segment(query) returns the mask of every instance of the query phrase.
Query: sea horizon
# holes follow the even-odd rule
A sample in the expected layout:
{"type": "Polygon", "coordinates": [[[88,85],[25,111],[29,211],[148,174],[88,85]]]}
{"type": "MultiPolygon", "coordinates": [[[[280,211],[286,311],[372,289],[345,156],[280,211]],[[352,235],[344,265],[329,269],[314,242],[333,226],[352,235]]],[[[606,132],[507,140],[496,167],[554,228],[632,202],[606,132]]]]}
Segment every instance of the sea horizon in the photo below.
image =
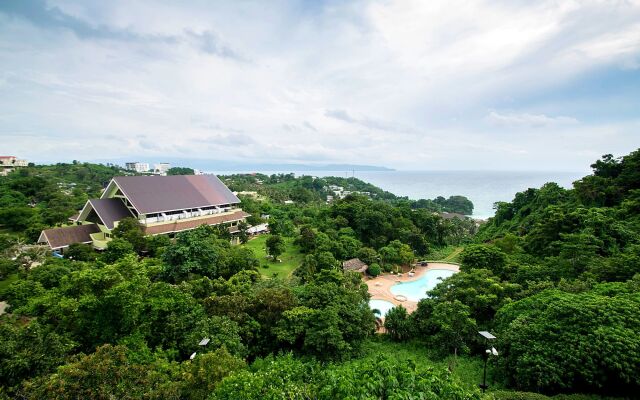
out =
{"type": "Polygon", "coordinates": [[[495,212],[493,208],[494,203],[513,200],[516,193],[532,188],[538,188],[549,182],[554,182],[565,188],[571,188],[573,182],[589,174],[584,171],[512,171],[486,170],[431,170],[427,171],[415,170],[369,171],[280,171],[238,170],[228,171],[203,171],[220,175],[259,173],[267,175],[285,173],[292,173],[296,176],[306,175],[321,177],[333,176],[347,178],[352,176],[379,187],[398,196],[405,196],[412,200],[425,199],[432,199],[439,196],[448,197],[454,195],[461,195],[470,199],[474,205],[474,211],[471,217],[477,219],[486,219],[494,216],[495,212]]]}

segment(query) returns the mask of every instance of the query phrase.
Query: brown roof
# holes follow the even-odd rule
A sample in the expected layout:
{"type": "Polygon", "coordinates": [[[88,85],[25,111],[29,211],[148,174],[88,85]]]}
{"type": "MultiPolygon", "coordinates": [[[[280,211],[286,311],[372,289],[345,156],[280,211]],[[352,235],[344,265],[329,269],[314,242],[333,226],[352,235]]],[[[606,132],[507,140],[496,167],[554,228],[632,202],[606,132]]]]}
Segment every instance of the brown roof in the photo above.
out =
{"type": "Polygon", "coordinates": [[[179,175],[175,176],[122,176],[112,178],[139,213],[146,214],[229,204],[237,204],[241,201],[214,175],[179,175]]]}
{"type": "Polygon", "coordinates": [[[354,258],[343,262],[343,270],[348,271],[366,272],[368,265],[359,259],[358,258],[354,258]]]}
{"type": "Polygon", "coordinates": [[[89,202],[106,227],[111,231],[114,227],[114,222],[119,221],[127,217],[133,217],[133,215],[125,205],[121,199],[117,198],[109,198],[105,199],[90,199],[89,202]]]}
{"type": "Polygon", "coordinates": [[[450,220],[456,218],[462,220],[466,219],[466,216],[462,214],[458,213],[441,212],[443,213],[438,214],[444,219],[450,220]]]}
{"type": "Polygon", "coordinates": [[[92,240],[89,234],[101,232],[99,228],[96,224],[88,224],[86,225],[81,225],[55,228],[43,230],[38,241],[40,243],[47,242],[53,250],[69,246],[70,244],[77,243],[90,243],[92,240]]]}
{"type": "Polygon", "coordinates": [[[251,215],[241,210],[230,214],[187,220],[179,220],[164,224],[154,225],[146,227],[144,232],[148,235],[152,235],[177,232],[196,228],[202,225],[214,225],[241,220],[251,215]]]}

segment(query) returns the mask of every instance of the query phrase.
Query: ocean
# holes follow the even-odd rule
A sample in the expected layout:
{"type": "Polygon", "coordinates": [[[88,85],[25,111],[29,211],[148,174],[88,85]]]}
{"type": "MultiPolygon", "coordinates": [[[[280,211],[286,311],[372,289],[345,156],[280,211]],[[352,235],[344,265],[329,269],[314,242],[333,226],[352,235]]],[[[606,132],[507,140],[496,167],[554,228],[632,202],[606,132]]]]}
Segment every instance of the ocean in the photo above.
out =
{"type": "MultiPolygon", "coordinates": [[[[275,173],[288,173],[293,172],[296,176],[307,175],[322,177],[327,176],[349,177],[354,176],[359,179],[373,184],[385,190],[400,196],[406,196],[412,199],[432,199],[438,196],[448,197],[452,195],[464,195],[474,203],[474,218],[485,219],[494,215],[493,204],[500,201],[511,201],[516,193],[531,188],[538,188],[548,182],[554,182],[565,188],[571,188],[574,181],[588,174],[587,172],[560,172],[538,171],[532,172],[508,171],[405,171],[394,171],[265,171],[256,171],[269,175],[275,173]]],[[[249,171],[213,171],[217,174],[247,173],[249,171]]]]}

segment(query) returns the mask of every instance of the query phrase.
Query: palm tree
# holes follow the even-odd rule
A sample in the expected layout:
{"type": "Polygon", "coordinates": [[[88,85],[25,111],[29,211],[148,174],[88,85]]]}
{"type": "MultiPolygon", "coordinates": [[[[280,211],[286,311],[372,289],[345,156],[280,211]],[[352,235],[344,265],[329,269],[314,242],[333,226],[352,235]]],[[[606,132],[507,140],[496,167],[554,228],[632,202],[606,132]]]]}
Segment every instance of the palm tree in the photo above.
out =
{"type": "Polygon", "coordinates": [[[380,330],[383,326],[383,321],[381,317],[382,315],[381,311],[378,309],[373,309],[371,310],[375,317],[376,332],[380,330]]]}

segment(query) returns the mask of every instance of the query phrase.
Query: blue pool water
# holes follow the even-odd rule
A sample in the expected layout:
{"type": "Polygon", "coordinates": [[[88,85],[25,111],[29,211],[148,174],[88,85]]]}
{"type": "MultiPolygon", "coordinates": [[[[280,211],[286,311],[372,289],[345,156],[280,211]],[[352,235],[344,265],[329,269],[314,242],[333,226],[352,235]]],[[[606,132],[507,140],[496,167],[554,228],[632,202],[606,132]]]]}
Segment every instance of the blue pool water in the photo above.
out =
{"type": "Polygon", "coordinates": [[[380,317],[382,317],[386,316],[387,312],[396,305],[388,301],[375,299],[371,299],[369,302],[369,305],[372,310],[375,309],[379,310],[381,313],[380,317]]]}
{"type": "Polygon", "coordinates": [[[401,295],[406,296],[407,300],[416,302],[426,297],[426,292],[434,288],[443,279],[451,276],[456,273],[454,271],[439,269],[428,270],[422,277],[414,281],[398,283],[390,288],[392,295],[401,295]]]}

